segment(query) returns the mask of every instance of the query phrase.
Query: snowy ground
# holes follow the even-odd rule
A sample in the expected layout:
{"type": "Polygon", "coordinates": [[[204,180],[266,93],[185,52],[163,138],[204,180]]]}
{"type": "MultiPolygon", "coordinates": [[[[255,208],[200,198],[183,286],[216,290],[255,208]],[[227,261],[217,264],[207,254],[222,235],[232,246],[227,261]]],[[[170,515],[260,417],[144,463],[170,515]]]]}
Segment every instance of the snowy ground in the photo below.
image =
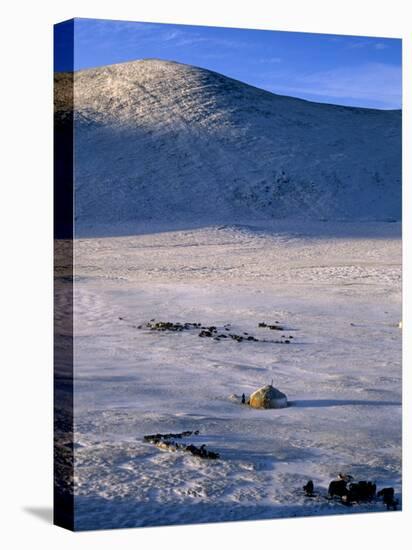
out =
{"type": "Polygon", "coordinates": [[[132,236],[78,239],[75,243],[76,278],[75,293],[75,455],[76,529],[87,529],[251,519],[385,510],[381,502],[350,507],[321,498],[304,498],[301,487],[310,477],[323,495],[330,480],[343,470],[359,479],[376,480],[378,487],[393,486],[401,499],[401,329],[401,255],[400,224],[390,223],[284,225],[272,229],[256,226],[219,226],[176,230],[152,227],[132,236]],[[199,322],[220,327],[230,322],[234,333],[246,332],[260,338],[274,338],[273,331],[256,327],[260,321],[279,322],[288,329],[281,334],[294,336],[289,345],[260,342],[217,341],[197,337],[197,332],[159,333],[134,327],[153,318],[162,321],[199,322]],[[210,462],[184,453],[162,451],[141,439],[145,434],[199,429],[201,434],[189,440],[219,452],[222,459],[210,462]],[[253,410],[231,399],[231,395],[248,393],[272,380],[293,404],[284,410],[253,410]]]}

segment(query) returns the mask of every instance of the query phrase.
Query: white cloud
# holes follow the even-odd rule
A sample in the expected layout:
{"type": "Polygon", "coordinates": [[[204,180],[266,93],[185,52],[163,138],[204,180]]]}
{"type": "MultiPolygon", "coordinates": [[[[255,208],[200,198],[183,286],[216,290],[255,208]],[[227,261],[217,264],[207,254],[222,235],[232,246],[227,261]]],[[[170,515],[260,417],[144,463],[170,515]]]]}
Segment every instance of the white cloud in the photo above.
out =
{"type": "Polygon", "coordinates": [[[389,47],[388,43],[387,43],[380,41],[377,42],[373,40],[367,39],[356,39],[358,40],[348,42],[346,45],[346,48],[353,49],[368,48],[372,48],[376,50],[383,50],[388,48],[389,47]]]}
{"type": "Polygon", "coordinates": [[[379,104],[384,108],[399,108],[402,100],[402,75],[401,66],[381,63],[369,63],[354,67],[341,67],[334,69],[298,75],[282,75],[279,84],[273,83],[264,87],[274,92],[303,96],[313,96],[321,98],[332,98],[337,100],[341,99],[364,102],[369,101],[379,104]],[[289,83],[284,85],[285,79],[289,83]]]}
{"type": "Polygon", "coordinates": [[[281,57],[265,57],[259,59],[258,62],[264,64],[273,64],[280,63],[283,61],[281,57]]]}

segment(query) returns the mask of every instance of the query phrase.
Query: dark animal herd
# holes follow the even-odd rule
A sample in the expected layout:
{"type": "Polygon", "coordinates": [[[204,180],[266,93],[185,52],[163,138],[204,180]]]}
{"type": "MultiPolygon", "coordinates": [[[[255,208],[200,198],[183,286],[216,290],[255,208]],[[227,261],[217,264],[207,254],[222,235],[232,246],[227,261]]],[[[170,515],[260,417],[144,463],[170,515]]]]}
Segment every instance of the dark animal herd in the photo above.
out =
{"type": "MultiPolygon", "coordinates": [[[[338,497],[342,503],[348,506],[361,503],[371,502],[381,497],[384,504],[388,510],[397,510],[398,501],[395,498],[394,488],[384,488],[377,492],[376,484],[369,481],[364,481],[352,482],[351,476],[342,476],[340,473],[339,479],[331,481],[328,488],[328,494],[327,498],[332,499],[338,497]]],[[[318,496],[314,491],[314,485],[312,480],[309,480],[303,488],[306,496],[311,497],[318,496]]]]}
{"type": "Polygon", "coordinates": [[[175,439],[180,439],[184,437],[189,437],[193,435],[199,435],[199,430],[194,431],[186,431],[179,433],[171,433],[163,434],[159,433],[151,435],[144,435],[144,441],[151,443],[162,449],[173,451],[181,451],[188,452],[193,455],[203,459],[217,459],[221,456],[216,452],[207,450],[205,444],[203,444],[198,447],[192,444],[187,445],[178,443],[176,443],[175,439]]]}
{"type": "MultiPolygon", "coordinates": [[[[398,501],[395,498],[395,493],[392,487],[384,488],[377,492],[376,484],[369,481],[363,481],[353,482],[352,476],[348,475],[339,474],[338,479],[331,481],[328,488],[327,499],[334,499],[338,498],[342,504],[349,506],[356,504],[372,502],[381,497],[384,504],[388,510],[397,510],[398,501]]],[[[200,435],[197,429],[196,431],[186,431],[178,433],[153,434],[144,436],[144,441],[156,445],[158,448],[170,451],[184,451],[203,459],[216,459],[220,458],[219,453],[207,450],[205,444],[198,446],[191,444],[186,445],[175,441],[183,438],[200,435]]],[[[320,496],[315,490],[313,481],[309,480],[303,487],[304,492],[307,497],[315,497],[320,496]]]]}
{"type": "MultiPolygon", "coordinates": [[[[215,341],[228,340],[232,340],[239,343],[244,342],[261,342],[277,344],[290,344],[293,336],[288,336],[282,335],[280,340],[272,340],[260,339],[245,332],[238,334],[232,332],[231,324],[226,324],[220,329],[215,326],[205,326],[200,323],[193,323],[185,322],[185,323],[165,321],[158,321],[151,319],[150,321],[141,325],[132,325],[132,328],[140,329],[148,329],[152,331],[165,332],[181,332],[195,329],[199,331],[198,336],[204,338],[210,338],[215,341]]],[[[277,320],[275,324],[268,324],[264,322],[258,323],[258,328],[266,328],[272,330],[283,331],[284,329],[277,320]]],[[[125,321],[125,318],[119,317],[119,321],[125,321]]]]}

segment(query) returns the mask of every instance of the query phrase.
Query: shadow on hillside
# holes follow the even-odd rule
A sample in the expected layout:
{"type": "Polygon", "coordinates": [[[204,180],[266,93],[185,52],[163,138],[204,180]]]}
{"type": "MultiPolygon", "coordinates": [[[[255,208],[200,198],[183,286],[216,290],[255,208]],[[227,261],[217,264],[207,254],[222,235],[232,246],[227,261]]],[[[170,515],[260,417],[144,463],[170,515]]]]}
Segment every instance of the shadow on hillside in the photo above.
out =
{"type": "Polygon", "coordinates": [[[76,226],[74,233],[77,239],[125,237],[200,230],[211,229],[222,231],[241,232],[264,235],[292,236],[296,238],[340,238],[361,239],[365,238],[376,239],[400,239],[402,235],[402,222],[398,220],[374,221],[312,221],[295,219],[297,220],[286,220],[270,221],[221,223],[217,220],[189,222],[158,223],[154,221],[146,223],[132,223],[113,225],[76,226]]]}

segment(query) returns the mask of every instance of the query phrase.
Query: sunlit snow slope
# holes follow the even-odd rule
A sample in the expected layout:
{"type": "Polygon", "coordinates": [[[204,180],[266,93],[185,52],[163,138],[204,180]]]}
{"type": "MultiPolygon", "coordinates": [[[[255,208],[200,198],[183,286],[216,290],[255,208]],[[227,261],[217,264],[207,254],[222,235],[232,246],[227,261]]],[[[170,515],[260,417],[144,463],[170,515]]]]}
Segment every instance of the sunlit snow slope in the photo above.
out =
{"type": "MultiPolygon", "coordinates": [[[[353,108],[315,103],[270,93],[211,71],[174,62],[143,60],[75,72],[75,178],[77,229],[116,223],[132,223],[152,220],[221,222],[290,217],[343,220],[374,220],[401,219],[401,112],[353,108]]],[[[57,93],[56,109],[58,117],[64,117],[68,107],[63,93],[57,93]]],[[[68,74],[56,74],[57,87],[63,89],[68,74]]]]}

